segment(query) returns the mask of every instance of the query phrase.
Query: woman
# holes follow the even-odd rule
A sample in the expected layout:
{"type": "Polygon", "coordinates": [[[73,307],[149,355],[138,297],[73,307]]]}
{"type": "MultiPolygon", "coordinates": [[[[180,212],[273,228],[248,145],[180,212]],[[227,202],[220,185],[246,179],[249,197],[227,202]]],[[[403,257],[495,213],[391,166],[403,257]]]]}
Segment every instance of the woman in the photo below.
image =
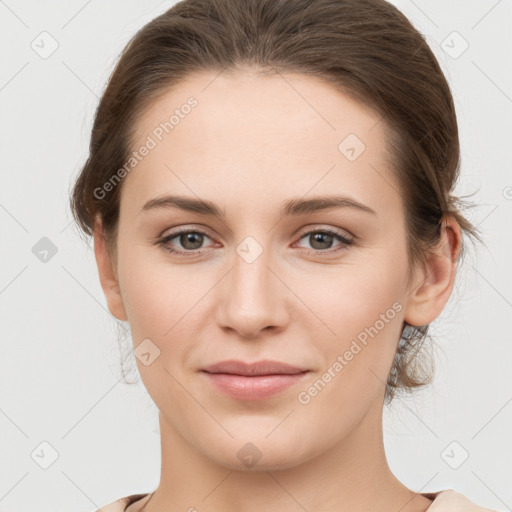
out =
{"type": "Polygon", "coordinates": [[[425,40],[398,9],[381,0],[184,0],[142,28],[125,49],[96,111],[88,159],[76,182],[71,203],[75,218],[86,234],[93,236],[101,284],[112,315],[129,323],[141,378],[159,410],[162,458],[160,485],[152,493],[127,496],[101,509],[108,512],[309,510],[314,511],[485,511],[457,492],[419,493],[407,488],[391,472],[383,449],[382,406],[399,391],[410,391],[430,380],[418,352],[430,323],[441,313],[451,294],[465,235],[478,238],[476,230],[463,215],[453,191],[458,176],[459,148],[456,116],[449,86],[425,40]]]}

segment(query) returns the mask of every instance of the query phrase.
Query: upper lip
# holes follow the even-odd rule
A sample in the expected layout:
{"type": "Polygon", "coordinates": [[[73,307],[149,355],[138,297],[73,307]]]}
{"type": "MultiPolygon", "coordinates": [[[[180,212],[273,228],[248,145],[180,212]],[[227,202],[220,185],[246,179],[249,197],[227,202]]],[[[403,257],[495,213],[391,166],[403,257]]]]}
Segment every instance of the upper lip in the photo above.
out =
{"type": "Polygon", "coordinates": [[[282,362],[269,360],[264,360],[252,363],[246,363],[242,361],[234,360],[226,360],[214,364],[201,369],[208,373],[216,373],[233,374],[245,376],[271,375],[282,374],[295,374],[302,373],[309,370],[302,369],[282,362]]]}

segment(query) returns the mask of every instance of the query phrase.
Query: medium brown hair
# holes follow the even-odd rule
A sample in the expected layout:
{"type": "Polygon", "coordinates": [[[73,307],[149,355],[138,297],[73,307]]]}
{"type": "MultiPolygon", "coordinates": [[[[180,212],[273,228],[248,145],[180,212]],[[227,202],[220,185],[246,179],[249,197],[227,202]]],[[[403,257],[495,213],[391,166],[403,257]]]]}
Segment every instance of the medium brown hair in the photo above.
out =
{"type": "MultiPolygon", "coordinates": [[[[105,184],[125,163],[129,155],[138,118],[156,98],[193,73],[204,71],[234,71],[248,66],[263,74],[294,72],[321,79],[357,101],[374,109],[386,124],[388,143],[392,151],[393,166],[405,208],[409,262],[424,264],[429,251],[440,239],[442,219],[446,215],[453,216],[465,234],[480,240],[477,230],[461,213],[461,207],[469,204],[452,195],[459,174],[460,154],[456,114],[449,86],[433,53],[422,35],[396,7],[382,0],[183,0],[139,30],[122,52],[97,108],[92,131],[89,156],[74,185],[71,200],[72,214],[85,235],[93,235],[95,217],[100,215],[109,251],[115,252],[122,182],[102,198],[95,197],[94,191],[105,184]]],[[[390,402],[397,389],[410,391],[431,381],[431,372],[417,355],[427,336],[428,326],[413,327],[405,324],[386,387],[386,397],[390,402]]]]}

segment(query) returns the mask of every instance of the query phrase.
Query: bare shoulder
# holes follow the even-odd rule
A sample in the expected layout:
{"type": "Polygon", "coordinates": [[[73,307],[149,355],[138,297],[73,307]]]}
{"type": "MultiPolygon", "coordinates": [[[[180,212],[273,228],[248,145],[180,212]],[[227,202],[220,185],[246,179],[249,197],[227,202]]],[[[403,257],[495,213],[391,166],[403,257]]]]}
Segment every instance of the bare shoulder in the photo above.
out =
{"type": "Polygon", "coordinates": [[[125,512],[128,506],[145,497],[149,494],[144,493],[142,494],[134,494],[120,498],[98,509],[93,512],[125,512]]]}
{"type": "Polygon", "coordinates": [[[438,493],[431,506],[428,508],[426,512],[498,512],[493,510],[479,506],[460,493],[452,489],[449,489],[438,493]]]}

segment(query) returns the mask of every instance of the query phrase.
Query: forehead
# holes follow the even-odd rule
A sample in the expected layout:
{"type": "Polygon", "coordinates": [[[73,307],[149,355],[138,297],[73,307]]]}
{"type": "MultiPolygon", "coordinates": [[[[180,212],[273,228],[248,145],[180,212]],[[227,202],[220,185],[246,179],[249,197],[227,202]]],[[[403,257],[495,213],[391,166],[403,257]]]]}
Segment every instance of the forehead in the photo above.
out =
{"type": "MultiPolygon", "coordinates": [[[[356,101],[327,83],[317,78],[300,74],[283,73],[267,75],[248,69],[224,73],[202,72],[191,75],[160,94],[142,114],[136,124],[136,136],[139,140],[159,126],[172,118],[172,130],[175,134],[183,130],[179,125],[203,129],[196,137],[209,134],[208,127],[218,133],[227,133],[240,138],[238,129],[243,128],[247,130],[261,142],[275,140],[275,133],[288,134],[298,141],[303,140],[313,141],[317,147],[320,138],[326,138],[326,145],[330,146],[346,133],[354,133],[364,140],[374,143],[382,134],[379,129],[373,131],[377,125],[385,125],[380,115],[369,107],[356,101]],[[193,98],[195,106],[188,107],[193,98]],[[285,127],[285,133],[280,132],[285,127]]],[[[222,140],[217,140],[217,145],[224,147],[222,140]]]]}
{"type": "MultiPolygon", "coordinates": [[[[386,193],[396,194],[397,187],[392,185],[394,177],[389,167],[386,140],[387,125],[378,113],[352,99],[321,80],[300,74],[278,74],[263,76],[251,69],[228,73],[204,72],[189,76],[162,94],[142,113],[137,122],[132,150],[136,151],[144,145],[152,147],[127,176],[128,193],[135,194],[139,201],[166,186],[179,188],[203,197],[218,193],[231,197],[249,186],[254,193],[282,189],[290,191],[290,195],[303,195],[313,188],[319,193],[331,192],[333,187],[346,187],[355,195],[368,200],[375,195],[375,187],[392,186],[386,193]]],[[[378,193],[385,196],[385,190],[378,193]]]]}

